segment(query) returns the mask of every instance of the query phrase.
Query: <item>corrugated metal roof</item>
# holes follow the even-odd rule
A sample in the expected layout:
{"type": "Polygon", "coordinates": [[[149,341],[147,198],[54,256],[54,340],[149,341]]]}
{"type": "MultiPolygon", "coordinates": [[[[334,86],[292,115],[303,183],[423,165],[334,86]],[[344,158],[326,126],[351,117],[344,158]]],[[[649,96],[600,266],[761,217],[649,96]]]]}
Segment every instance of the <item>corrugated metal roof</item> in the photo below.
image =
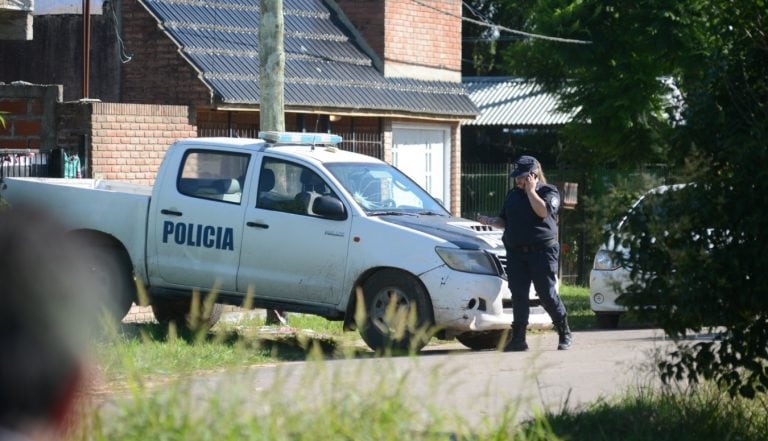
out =
{"type": "Polygon", "coordinates": [[[562,125],[571,121],[575,112],[567,114],[556,111],[558,96],[543,92],[539,85],[531,81],[518,78],[504,77],[465,77],[463,83],[471,99],[480,110],[480,114],[475,120],[464,122],[463,125],[493,125],[516,126],[543,126],[562,125]]]}
{"type": "MultiPolygon", "coordinates": [[[[286,108],[323,107],[375,114],[412,114],[465,119],[473,117],[479,113],[461,83],[394,78],[386,78],[375,68],[372,59],[358,48],[351,39],[351,32],[344,28],[322,0],[284,0],[284,48],[286,57],[284,100],[286,108]]],[[[202,80],[211,90],[218,105],[259,105],[259,52],[258,29],[260,17],[260,0],[140,0],[158,21],[164,31],[180,48],[185,57],[201,74],[202,80]]]]}

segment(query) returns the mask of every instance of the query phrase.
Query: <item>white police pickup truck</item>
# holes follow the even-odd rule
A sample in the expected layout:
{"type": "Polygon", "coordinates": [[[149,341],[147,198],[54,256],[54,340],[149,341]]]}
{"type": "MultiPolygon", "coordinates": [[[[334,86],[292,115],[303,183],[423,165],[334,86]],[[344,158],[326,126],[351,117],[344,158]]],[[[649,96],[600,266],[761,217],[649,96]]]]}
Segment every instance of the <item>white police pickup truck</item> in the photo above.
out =
{"type": "MultiPolygon", "coordinates": [[[[190,307],[193,292],[215,294],[217,304],[249,304],[256,307],[313,314],[344,322],[346,329],[358,329],[369,347],[419,350],[433,337],[454,338],[473,349],[494,349],[512,321],[510,296],[503,271],[505,258],[500,231],[466,219],[452,217],[442,205],[396,168],[375,158],[343,151],[335,146],[342,140],[336,135],[286,132],[262,132],[259,139],[201,138],[180,140],[169,147],[153,187],[114,181],[34,178],[5,178],[0,195],[13,205],[35,205],[49,211],[75,232],[91,239],[92,272],[109,288],[120,317],[126,313],[136,294],[134,280],[147,289],[157,320],[183,320],[190,307]]],[[[532,325],[550,323],[533,291],[532,325]]]]}

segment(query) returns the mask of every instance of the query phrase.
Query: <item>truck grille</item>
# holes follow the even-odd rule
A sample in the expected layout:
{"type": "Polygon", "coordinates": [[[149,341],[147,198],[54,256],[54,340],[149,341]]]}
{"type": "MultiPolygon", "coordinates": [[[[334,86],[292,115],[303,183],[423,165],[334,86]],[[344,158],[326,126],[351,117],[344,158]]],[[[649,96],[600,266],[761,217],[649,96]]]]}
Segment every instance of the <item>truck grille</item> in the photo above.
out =
{"type": "Polygon", "coordinates": [[[502,254],[490,253],[494,256],[494,260],[496,264],[499,271],[499,274],[505,279],[507,278],[506,269],[506,264],[507,260],[506,255],[502,254]]]}

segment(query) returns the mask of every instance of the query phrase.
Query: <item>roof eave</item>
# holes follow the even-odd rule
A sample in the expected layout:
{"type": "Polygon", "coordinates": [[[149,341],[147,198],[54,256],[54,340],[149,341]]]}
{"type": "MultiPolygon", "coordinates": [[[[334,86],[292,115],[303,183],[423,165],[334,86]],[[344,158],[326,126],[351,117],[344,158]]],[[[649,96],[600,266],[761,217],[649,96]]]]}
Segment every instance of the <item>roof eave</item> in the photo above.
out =
{"type": "MultiPolygon", "coordinates": [[[[335,115],[353,117],[369,117],[400,118],[441,121],[462,122],[472,121],[479,115],[475,114],[444,114],[416,112],[411,112],[395,109],[370,109],[315,106],[306,106],[286,105],[284,109],[286,113],[318,114],[323,115],[335,115]]],[[[212,104],[214,109],[224,111],[237,111],[256,112],[260,111],[260,104],[236,103],[232,103],[215,100],[212,104]]]]}

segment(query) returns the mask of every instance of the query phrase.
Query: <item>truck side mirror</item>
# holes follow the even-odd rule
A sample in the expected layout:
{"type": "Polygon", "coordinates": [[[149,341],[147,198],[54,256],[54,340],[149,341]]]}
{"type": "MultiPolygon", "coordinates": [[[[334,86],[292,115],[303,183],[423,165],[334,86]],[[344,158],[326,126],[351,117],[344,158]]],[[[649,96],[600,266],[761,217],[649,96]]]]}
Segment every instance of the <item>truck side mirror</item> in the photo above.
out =
{"type": "Polygon", "coordinates": [[[341,201],[335,197],[329,196],[322,196],[315,198],[313,203],[312,210],[315,214],[329,219],[338,220],[343,220],[347,218],[346,211],[341,201]]]}

